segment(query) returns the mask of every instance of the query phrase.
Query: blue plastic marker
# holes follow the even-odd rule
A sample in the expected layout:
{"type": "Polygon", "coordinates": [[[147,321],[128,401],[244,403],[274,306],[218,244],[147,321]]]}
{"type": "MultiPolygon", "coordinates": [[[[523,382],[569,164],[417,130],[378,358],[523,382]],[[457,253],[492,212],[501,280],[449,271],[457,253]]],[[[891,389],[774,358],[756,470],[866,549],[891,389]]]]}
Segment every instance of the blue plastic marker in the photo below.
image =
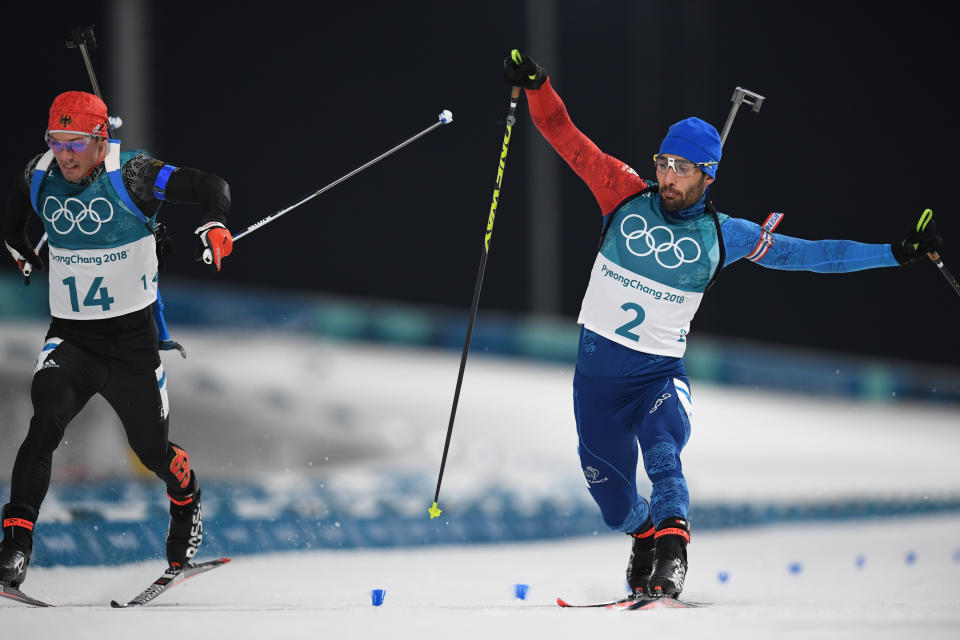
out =
{"type": "Polygon", "coordinates": [[[385,589],[372,589],[371,592],[371,600],[373,606],[380,606],[383,604],[385,596],[385,589]]]}

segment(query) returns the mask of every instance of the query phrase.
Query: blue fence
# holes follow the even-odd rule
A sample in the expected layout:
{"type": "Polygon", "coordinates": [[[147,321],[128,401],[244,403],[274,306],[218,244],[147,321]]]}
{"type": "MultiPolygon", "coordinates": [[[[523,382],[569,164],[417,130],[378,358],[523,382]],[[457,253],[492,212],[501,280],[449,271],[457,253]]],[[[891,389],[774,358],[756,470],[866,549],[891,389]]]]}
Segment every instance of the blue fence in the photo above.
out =
{"type": "MultiPolygon", "coordinates": [[[[424,487],[427,478],[396,477],[384,495],[358,509],[350,496],[332,494],[324,481],[302,482],[296,491],[281,493],[253,483],[213,481],[205,482],[204,515],[205,535],[201,557],[326,549],[368,549],[444,544],[503,543],[597,534],[610,535],[585,491],[529,500],[493,487],[478,499],[443,504],[444,513],[433,521],[427,516],[424,487]],[[414,501],[403,488],[417,485],[414,501]]],[[[118,481],[50,488],[61,519],[42,518],[38,524],[33,561],[36,566],[108,565],[163,558],[167,521],[167,499],[154,483],[147,485],[118,481]]],[[[812,503],[696,503],[689,514],[692,525],[697,531],[786,523],[960,512],[960,496],[932,499],[923,497],[882,500],[842,500],[812,503]]]]}

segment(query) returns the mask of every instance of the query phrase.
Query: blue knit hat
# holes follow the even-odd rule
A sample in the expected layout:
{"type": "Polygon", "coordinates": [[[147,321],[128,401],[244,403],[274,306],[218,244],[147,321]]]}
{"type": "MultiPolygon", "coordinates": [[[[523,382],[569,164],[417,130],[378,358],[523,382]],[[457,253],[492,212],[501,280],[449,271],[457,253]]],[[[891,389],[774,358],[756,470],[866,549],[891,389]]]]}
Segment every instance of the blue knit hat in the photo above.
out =
{"type": "MultiPolygon", "coordinates": [[[[695,163],[712,162],[719,162],[721,158],[722,146],[721,139],[715,127],[697,117],[690,117],[676,123],[670,127],[666,136],[661,143],[659,153],[676,155],[695,163]]],[[[705,173],[715,178],[717,164],[701,167],[705,173]]]]}

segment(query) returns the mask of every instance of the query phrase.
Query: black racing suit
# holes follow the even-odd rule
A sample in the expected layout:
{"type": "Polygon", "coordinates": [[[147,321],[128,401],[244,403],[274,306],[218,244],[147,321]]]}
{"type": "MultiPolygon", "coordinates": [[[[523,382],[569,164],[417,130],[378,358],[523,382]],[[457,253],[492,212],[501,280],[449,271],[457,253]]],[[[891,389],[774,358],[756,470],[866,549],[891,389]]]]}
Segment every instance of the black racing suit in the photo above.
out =
{"type": "MultiPolygon", "coordinates": [[[[66,427],[94,394],[101,394],[119,415],[131,447],[142,463],[165,483],[172,499],[180,499],[197,489],[186,452],[168,440],[169,414],[157,380],[160,357],[158,347],[158,332],[152,305],[114,318],[78,320],[53,317],[47,335],[47,344],[58,337],[62,342],[40,354],[30,391],[34,412],[27,435],[17,455],[12,474],[10,502],[4,510],[4,518],[22,518],[35,523],[50,482],[53,452],[62,440],[66,427]]],[[[148,218],[153,216],[163,202],[200,204],[203,213],[200,224],[215,220],[225,223],[231,202],[228,184],[214,175],[182,167],[171,173],[162,194],[153,191],[163,163],[142,152],[129,160],[122,168],[123,183],[135,204],[148,218]]],[[[3,231],[5,242],[25,256],[33,256],[26,233],[29,216],[36,215],[30,202],[30,183],[39,155],[30,162],[9,193],[3,231]]],[[[89,184],[105,170],[102,162],[81,183],[89,184]]]]}

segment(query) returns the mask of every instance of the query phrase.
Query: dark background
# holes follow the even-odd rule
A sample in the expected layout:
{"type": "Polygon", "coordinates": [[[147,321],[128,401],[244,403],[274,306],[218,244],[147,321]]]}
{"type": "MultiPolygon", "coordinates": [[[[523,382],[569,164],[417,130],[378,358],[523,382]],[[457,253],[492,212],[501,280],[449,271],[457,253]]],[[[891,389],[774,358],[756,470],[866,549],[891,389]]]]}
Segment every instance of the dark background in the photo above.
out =
{"type": "MultiPolygon", "coordinates": [[[[743,106],[733,127],[711,195],[722,212],[760,222],[774,209],[787,213],[779,233],[812,239],[846,238],[875,243],[897,242],[926,206],[932,208],[946,244],[945,263],[960,274],[960,260],[951,259],[960,239],[955,210],[955,163],[960,154],[955,102],[957,9],[942,2],[913,2],[891,11],[857,3],[689,2],[632,1],[558,2],[556,59],[545,59],[526,45],[528,21],[538,19],[540,3],[487,1],[480,3],[396,2],[341,3],[163,1],[145,4],[149,15],[144,58],[152,116],[141,139],[124,139],[126,148],[146,146],[159,159],[216,173],[232,185],[234,233],[331,182],[435,122],[441,109],[451,109],[456,120],[239,242],[219,275],[193,262],[193,230],[200,211],[171,205],[160,212],[179,245],[169,275],[201,281],[469,308],[503,133],[509,88],[501,80],[502,59],[515,46],[547,67],[576,124],[606,151],[650,176],[649,160],[671,122],[696,114],[722,128],[734,87],[741,86],[767,96],[759,115],[743,106]]],[[[960,300],[932,264],[831,276],[766,270],[744,260],[725,271],[701,306],[694,332],[919,361],[960,365],[960,300]]],[[[71,27],[93,23],[100,46],[91,55],[107,104],[129,123],[138,118],[113,102],[115,68],[123,61],[110,2],[9,3],[3,9],[6,86],[3,173],[11,179],[40,150],[48,106],[59,91],[91,88],[79,52],[63,46],[71,27]]],[[[527,137],[532,125],[522,102],[506,168],[480,308],[531,313],[530,246],[529,198],[540,186],[528,177],[528,156],[544,139],[527,137]]],[[[600,212],[586,186],[554,155],[560,169],[560,303],[554,314],[575,317],[594,255],[600,212]]]]}

